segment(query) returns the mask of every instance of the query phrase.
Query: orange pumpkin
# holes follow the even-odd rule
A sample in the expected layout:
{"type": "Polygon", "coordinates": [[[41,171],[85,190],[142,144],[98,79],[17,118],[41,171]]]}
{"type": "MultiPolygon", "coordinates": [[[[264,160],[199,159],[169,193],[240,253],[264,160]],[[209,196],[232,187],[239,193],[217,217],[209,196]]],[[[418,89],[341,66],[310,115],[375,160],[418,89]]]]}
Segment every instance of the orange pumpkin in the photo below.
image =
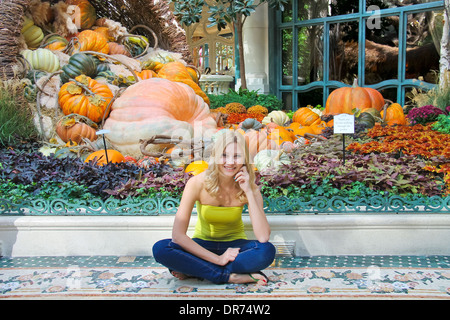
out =
{"type": "Polygon", "coordinates": [[[403,109],[401,105],[397,103],[392,103],[386,110],[386,115],[384,119],[384,110],[381,111],[381,117],[386,121],[389,126],[398,125],[406,125],[407,123],[406,118],[404,114],[403,109]]]}
{"type": "Polygon", "coordinates": [[[301,124],[297,122],[293,122],[288,128],[291,132],[292,139],[294,140],[305,135],[305,133],[310,133],[315,134],[315,130],[310,126],[302,126],[301,124]]]}
{"type": "Polygon", "coordinates": [[[157,74],[152,70],[143,70],[140,72],[136,72],[136,73],[142,80],[149,79],[155,77],[157,77],[157,74]]]}
{"type": "Polygon", "coordinates": [[[362,111],[369,108],[374,108],[381,112],[384,105],[384,99],[380,92],[371,88],[357,86],[357,81],[356,78],[353,87],[345,87],[334,90],[328,97],[325,110],[324,115],[334,115],[343,113],[354,114],[354,110],[358,109],[362,111]]]}
{"type": "Polygon", "coordinates": [[[108,54],[110,55],[121,54],[126,56],[131,57],[131,56],[130,52],[126,49],[124,45],[114,42],[108,42],[109,50],[108,54]]]}
{"type": "Polygon", "coordinates": [[[79,114],[88,118],[94,122],[98,122],[102,120],[108,104],[113,97],[113,94],[107,85],[98,82],[84,75],[81,75],[75,78],[75,79],[80,85],[72,81],[65,83],[61,88],[58,95],[58,102],[64,114],[66,115],[74,113],[79,114]]]}
{"type": "Polygon", "coordinates": [[[292,117],[293,122],[297,122],[304,126],[311,126],[309,125],[320,123],[320,116],[309,108],[305,107],[302,108],[300,108],[294,113],[293,118],[292,117]]]}
{"type": "Polygon", "coordinates": [[[208,96],[206,95],[196,82],[193,81],[188,69],[180,62],[174,61],[176,62],[171,62],[164,64],[158,72],[158,77],[166,79],[177,82],[185,83],[193,89],[197,95],[201,96],[205,102],[209,105],[210,103],[208,96]]]}
{"type": "Polygon", "coordinates": [[[208,164],[206,161],[200,160],[201,161],[196,161],[192,162],[186,167],[185,172],[187,173],[191,173],[192,175],[196,175],[204,171],[208,168],[208,164]]]}
{"type": "Polygon", "coordinates": [[[83,138],[89,139],[91,141],[95,141],[98,137],[96,134],[96,129],[82,122],[77,122],[75,119],[72,118],[68,119],[61,119],[57,124],[55,130],[59,137],[65,142],[71,141],[80,144],[83,138]]]}
{"type": "Polygon", "coordinates": [[[76,25],[78,29],[82,29],[83,30],[91,28],[94,24],[96,20],[96,11],[94,7],[86,0],[66,0],[65,3],[69,5],[76,5],[77,7],[74,17],[73,21],[76,25]]]}
{"type": "Polygon", "coordinates": [[[78,34],[77,39],[78,37],[78,42],[75,46],[75,49],[79,51],[93,51],[102,53],[107,54],[109,53],[109,47],[108,40],[101,34],[97,32],[90,30],[84,30],[78,34]]]}
{"type": "Polygon", "coordinates": [[[108,148],[106,153],[105,154],[105,150],[100,150],[89,154],[85,161],[87,163],[91,161],[94,161],[97,165],[102,166],[108,163],[116,163],[125,162],[125,157],[119,152],[115,150],[109,149],[108,148]]]}
{"type": "Polygon", "coordinates": [[[286,128],[282,126],[278,126],[270,131],[269,136],[268,138],[276,142],[279,146],[285,142],[293,142],[291,132],[286,129],[286,128]]]}
{"type": "Polygon", "coordinates": [[[250,129],[243,133],[249,149],[250,158],[253,159],[256,154],[260,151],[269,149],[270,150],[275,150],[279,148],[275,140],[270,139],[268,134],[266,130],[257,131],[257,130],[250,129]]]}

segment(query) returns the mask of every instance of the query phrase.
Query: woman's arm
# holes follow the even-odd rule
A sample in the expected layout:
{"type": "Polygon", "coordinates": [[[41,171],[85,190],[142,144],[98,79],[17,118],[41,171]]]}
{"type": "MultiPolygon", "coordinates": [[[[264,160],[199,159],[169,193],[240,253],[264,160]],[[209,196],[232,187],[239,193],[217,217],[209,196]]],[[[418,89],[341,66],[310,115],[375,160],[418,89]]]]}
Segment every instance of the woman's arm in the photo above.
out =
{"type": "Polygon", "coordinates": [[[245,193],[248,201],[248,210],[251,221],[256,239],[261,243],[269,241],[271,230],[265,214],[263,208],[263,198],[258,188],[253,188],[250,186],[248,172],[244,165],[243,170],[236,175],[236,180],[239,184],[242,189],[245,193]]]}
{"type": "Polygon", "coordinates": [[[179,207],[176,214],[172,234],[172,241],[179,245],[188,252],[202,259],[222,266],[233,260],[237,255],[239,249],[229,249],[223,255],[219,256],[201,246],[191,239],[187,234],[190,219],[195,202],[199,198],[198,196],[203,185],[200,174],[190,179],[186,184],[179,207]]]}

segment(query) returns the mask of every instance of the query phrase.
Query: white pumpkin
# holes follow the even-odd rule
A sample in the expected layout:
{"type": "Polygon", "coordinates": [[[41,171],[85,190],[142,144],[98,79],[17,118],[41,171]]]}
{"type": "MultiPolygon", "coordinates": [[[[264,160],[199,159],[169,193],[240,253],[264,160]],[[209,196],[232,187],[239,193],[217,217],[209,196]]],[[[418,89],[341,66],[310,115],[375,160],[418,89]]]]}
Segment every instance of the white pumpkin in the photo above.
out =
{"type": "Polygon", "coordinates": [[[269,149],[258,152],[254,158],[254,164],[258,171],[261,171],[268,168],[277,168],[284,164],[290,164],[290,160],[288,155],[283,152],[283,150],[270,150],[269,149]]]}
{"type": "Polygon", "coordinates": [[[275,110],[271,112],[262,120],[262,124],[269,124],[267,123],[273,122],[281,126],[283,126],[288,120],[289,122],[289,118],[287,115],[284,111],[275,110]]]}
{"type": "Polygon", "coordinates": [[[37,50],[32,50],[26,49],[21,52],[22,56],[30,63],[32,69],[39,70],[47,72],[52,73],[60,69],[59,58],[50,50],[42,48],[35,49],[37,50]]]}

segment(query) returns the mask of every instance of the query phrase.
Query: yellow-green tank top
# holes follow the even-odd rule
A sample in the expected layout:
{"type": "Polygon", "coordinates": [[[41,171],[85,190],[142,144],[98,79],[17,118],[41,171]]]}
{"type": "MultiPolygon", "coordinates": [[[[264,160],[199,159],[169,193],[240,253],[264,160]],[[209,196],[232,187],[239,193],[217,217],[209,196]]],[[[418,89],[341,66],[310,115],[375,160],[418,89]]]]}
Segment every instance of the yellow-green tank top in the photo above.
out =
{"type": "Polygon", "coordinates": [[[242,219],[243,206],[233,207],[221,207],[209,205],[204,205],[198,201],[196,202],[197,212],[197,216],[198,216],[193,237],[208,241],[231,241],[239,239],[247,239],[244,230],[244,225],[242,219]]]}

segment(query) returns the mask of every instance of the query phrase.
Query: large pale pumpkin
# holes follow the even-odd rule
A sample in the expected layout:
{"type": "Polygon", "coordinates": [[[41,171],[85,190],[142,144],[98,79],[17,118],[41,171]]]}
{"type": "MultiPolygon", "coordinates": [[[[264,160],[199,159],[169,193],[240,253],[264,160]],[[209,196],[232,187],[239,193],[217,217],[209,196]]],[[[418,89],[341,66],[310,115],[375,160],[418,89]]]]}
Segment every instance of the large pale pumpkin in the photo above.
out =
{"type": "MultiPolygon", "coordinates": [[[[201,97],[197,95],[191,87],[185,84],[159,78],[151,78],[139,82],[127,88],[113,104],[111,113],[104,125],[104,129],[111,130],[106,136],[117,149],[124,154],[138,157],[142,156],[139,139],[148,139],[154,135],[169,135],[173,137],[182,137],[186,140],[193,138],[207,138],[217,131],[216,121],[210,116],[210,111],[208,106],[201,97]]],[[[162,145],[147,146],[147,151],[161,151],[162,145]]]]}
{"type": "Polygon", "coordinates": [[[174,61],[176,62],[171,62],[164,64],[158,72],[158,77],[166,79],[177,82],[180,82],[189,85],[195,92],[197,94],[203,98],[205,102],[206,102],[209,106],[210,102],[208,97],[199,86],[192,78],[190,73],[187,67],[180,62],[174,61]]]}
{"type": "Polygon", "coordinates": [[[343,113],[354,114],[354,110],[358,109],[362,111],[370,108],[374,108],[381,112],[384,105],[384,99],[380,92],[374,89],[366,87],[358,87],[356,79],[353,87],[345,87],[334,90],[329,96],[327,100],[324,115],[334,115],[343,113]]]}
{"type": "Polygon", "coordinates": [[[102,120],[108,104],[113,97],[113,94],[107,85],[98,82],[84,75],[81,75],[75,78],[78,83],[71,81],[64,84],[59,91],[58,100],[60,106],[65,115],[74,113],[79,114],[88,118],[94,122],[98,122],[102,120]]]}

